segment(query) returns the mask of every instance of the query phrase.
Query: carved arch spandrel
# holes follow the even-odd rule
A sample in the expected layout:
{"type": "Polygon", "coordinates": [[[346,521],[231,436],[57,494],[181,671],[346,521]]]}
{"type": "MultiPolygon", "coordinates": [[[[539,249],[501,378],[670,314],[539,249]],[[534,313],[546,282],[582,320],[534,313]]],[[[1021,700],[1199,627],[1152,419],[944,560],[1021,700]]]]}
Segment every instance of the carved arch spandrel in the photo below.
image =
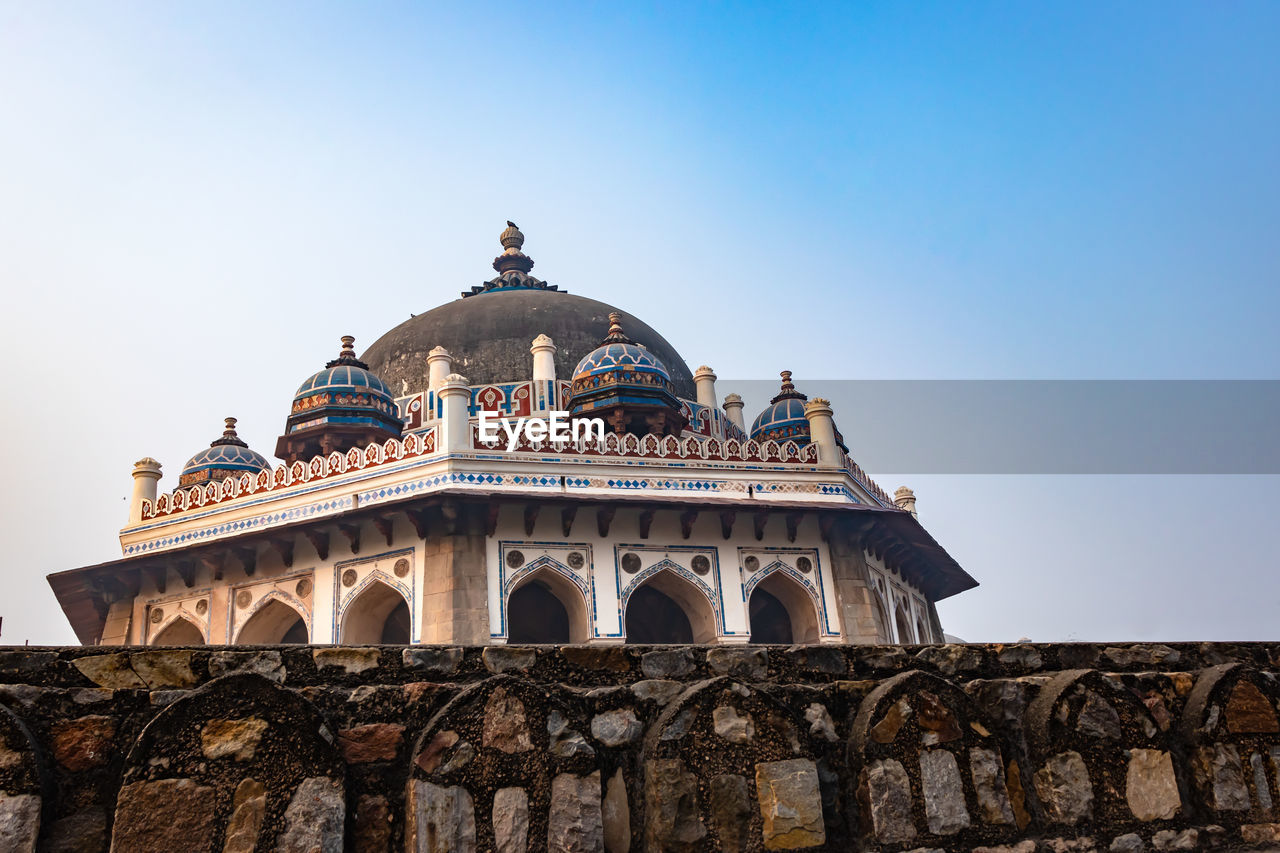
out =
{"type": "Polygon", "coordinates": [[[234,834],[241,845],[263,849],[342,846],[345,822],[345,766],[334,744],[334,733],[317,710],[305,699],[256,674],[237,674],[215,679],[165,708],[146,725],[127,754],[113,822],[112,850],[171,849],[194,850],[207,843],[210,850],[221,850],[228,837],[234,834]]]}

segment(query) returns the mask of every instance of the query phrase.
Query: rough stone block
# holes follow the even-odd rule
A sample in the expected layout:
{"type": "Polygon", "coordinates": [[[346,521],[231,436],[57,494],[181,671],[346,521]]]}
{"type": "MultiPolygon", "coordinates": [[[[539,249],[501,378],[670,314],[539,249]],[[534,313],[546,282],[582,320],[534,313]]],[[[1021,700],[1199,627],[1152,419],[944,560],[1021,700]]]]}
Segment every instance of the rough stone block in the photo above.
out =
{"type": "Polygon", "coordinates": [[[210,675],[215,678],[230,674],[245,673],[255,673],[278,683],[285,682],[287,672],[279,651],[257,650],[255,651],[218,651],[211,654],[208,663],[210,675]]]}
{"type": "Polygon", "coordinates": [[[303,780],[293,794],[284,816],[284,829],[277,839],[276,853],[343,853],[345,818],[345,798],[341,781],[322,777],[310,777],[303,780]]]}
{"type": "Polygon", "coordinates": [[[766,848],[773,850],[789,850],[825,844],[826,838],[817,766],[810,759],[792,759],[784,761],[757,763],[755,767],[755,780],[766,848]]]}
{"type": "Polygon", "coordinates": [[[631,670],[631,662],[627,650],[621,646],[567,646],[560,649],[560,654],[570,665],[596,671],[625,672],[631,670]]]}
{"type": "Polygon", "coordinates": [[[379,667],[380,649],[369,647],[332,647],[330,648],[313,648],[312,654],[316,667],[321,670],[339,668],[348,674],[357,674],[379,667]]]}
{"type": "Polygon", "coordinates": [[[533,668],[537,660],[537,653],[535,649],[514,647],[496,646],[487,646],[482,653],[482,657],[484,664],[489,671],[498,674],[515,671],[526,672],[533,668]]]}
{"type": "Polygon", "coordinates": [[[1130,754],[1126,777],[1126,797],[1130,810],[1136,819],[1144,821],[1172,819],[1181,808],[1181,800],[1170,754],[1166,751],[1147,749],[1133,749],[1130,754]]]}
{"type": "Polygon", "coordinates": [[[953,834],[969,826],[970,820],[965,803],[963,784],[954,754],[946,750],[930,750],[920,754],[921,784],[927,822],[931,833],[941,835],[953,834]]]}
{"type": "Polygon", "coordinates": [[[464,657],[464,650],[459,647],[431,647],[419,646],[404,649],[402,653],[403,667],[410,669],[421,669],[431,673],[445,675],[454,673],[464,657]]]}
{"type": "Polygon", "coordinates": [[[685,649],[661,649],[644,653],[641,657],[641,669],[644,675],[650,679],[680,678],[693,672],[696,667],[695,661],[692,651],[685,649]]]}
{"type": "Polygon", "coordinates": [[[150,689],[181,688],[190,688],[197,684],[198,680],[191,667],[193,651],[184,649],[167,649],[132,653],[130,657],[130,663],[135,673],[150,689]]]}
{"type": "Polygon", "coordinates": [[[688,772],[680,759],[654,759],[646,762],[645,777],[645,849],[680,849],[680,845],[693,845],[707,835],[701,815],[698,802],[698,781],[696,776],[688,772]]]}
{"type": "Polygon", "coordinates": [[[227,826],[223,853],[254,853],[265,815],[266,801],[266,792],[264,786],[253,778],[246,778],[238,785],[233,798],[233,811],[227,826]]]}
{"type": "Polygon", "coordinates": [[[741,853],[747,849],[751,816],[751,807],[748,782],[745,777],[735,774],[724,774],[713,777],[710,786],[710,808],[711,818],[720,842],[720,850],[724,853],[741,853]]]}
{"type": "Polygon", "coordinates": [[[909,778],[902,764],[894,759],[885,759],[872,762],[863,770],[859,788],[859,796],[876,837],[881,843],[905,843],[917,837],[912,817],[912,796],[909,778]]]}
{"type": "Polygon", "coordinates": [[[505,787],[495,792],[492,813],[492,823],[495,839],[495,853],[527,853],[529,820],[528,797],[526,791],[518,787],[505,787]]]}
{"type": "MultiPolygon", "coordinates": [[[[57,763],[74,773],[105,765],[114,751],[117,720],[107,716],[93,715],[57,723],[52,726],[50,732],[52,751],[57,763]]],[[[0,767],[5,763],[0,759],[0,767]]]]}
{"type": "Polygon", "coordinates": [[[354,853],[389,853],[392,834],[392,816],[387,799],[383,796],[366,794],[360,797],[357,804],[354,834],[354,853]]]}
{"type": "Polygon", "coordinates": [[[584,776],[565,773],[558,774],[552,781],[550,810],[548,815],[547,844],[549,850],[567,853],[596,853],[603,848],[604,843],[601,804],[601,774],[597,771],[584,776]]]}
{"type": "Polygon", "coordinates": [[[43,842],[42,853],[101,853],[106,850],[109,842],[107,830],[107,815],[102,808],[90,808],[52,822],[45,834],[43,842]]]}
{"type": "Polygon", "coordinates": [[[398,724],[382,723],[374,723],[342,730],[338,732],[338,743],[346,761],[351,764],[359,764],[380,761],[390,761],[395,759],[403,739],[404,727],[398,724]]]}
{"type": "Polygon", "coordinates": [[[998,754],[991,750],[975,747],[970,749],[970,767],[978,806],[983,820],[988,823],[1011,825],[1015,823],[1015,818],[1009,798],[1004,771],[998,754]]]}
{"type": "Polygon", "coordinates": [[[1051,757],[1033,776],[1033,783],[1049,817],[1054,822],[1074,825],[1077,821],[1090,819],[1092,815],[1093,793],[1089,773],[1082,756],[1077,751],[1067,751],[1051,757]]]}
{"type": "Polygon", "coordinates": [[[635,741],[641,735],[642,727],[633,710],[628,707],[605,712],[597,715],[591,720],[591,729],[592,737],[609,747],[618,747],[635,741]]]}
{"type": "Polygon", "coordinates": [[[1250,799],[1238,750],[1235,745],[1218,744],[1199,748],[1192,759],[1193,773],[1201,787],[1207,793],[1210,807],[1222,811],[1246,811],[1251,807],[1250,799]]]}
{"type": "Polygon", "coordinates": [[[8,853],[34,853],[40,828],[41,814],[41,798],[33,794],[8,795],[0,792],[0,849],[8,853]]]}
{"type": "Polygon", "coordinates": [[[492,693],[486,703],[482,734],[482,746],[495,748],[507,753],[525,752],[532,749],[533,745],[527,723],[524,704],[517,698],[509,694],[504,687],[498,686],[492,693]]]}
{"type": "Polygon", "coordinates": [[[620,767],[608,781],[602,805],[603,840],[606,853],[628,853],[631,845],[630,813],[628,792],[623,772],[620,767]]]}
{"type": "Polygon", "coordinates": [[[76,658],[72,664],[86,677],[100,687],[116,689],[146,688],[146,684],[133,669],[129,662],[129,657],[125,652],[76,658]]]}
{"type": "Polygon", "coordinates": [[[201,745],[204,756],[209,759],[217,759],[229,757],[242,762],[252,760],[263,735],[269,726],[262,718],[250,717],[241,719],[214,719],[207,722],[201,730],[201,745]]]}
{"type": "Polygon", "coordinates": [[[713,719],[714,729],[717,735],[728,742],[736,744],[745,744],[754,741],[755,730],[753,721],[749,713],[744,712],[740,714],[736,709],[730,706],[718,706],[713,711],[713,719]]]}
{"type": "Polygon", "coordinates": [[[122,787],[117,801],[111,848],[112,853],[207,853],[212,850],[213,821],[217,795],[213,788],[198,785],[190,779],[164,779],[152,782],[136,782],[122,787]]]}
{"type": "Polygon", "coordinates": [[[767,677],[769,659],[768,650],[761,648],[739,647],[717,647],[707,652],[707,663],[712,672],[718,675],[725,675],[749,681],[761,681],[767,677]]]}

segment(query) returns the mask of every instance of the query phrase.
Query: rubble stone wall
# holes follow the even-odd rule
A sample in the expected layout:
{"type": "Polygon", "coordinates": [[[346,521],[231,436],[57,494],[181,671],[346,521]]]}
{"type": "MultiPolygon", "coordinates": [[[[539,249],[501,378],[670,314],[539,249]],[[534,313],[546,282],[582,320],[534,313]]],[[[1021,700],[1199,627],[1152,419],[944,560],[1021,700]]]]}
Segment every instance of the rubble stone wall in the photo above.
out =
{"type": "Polygon", "coordinates": [[[0,649],[0,851],[164,852],[601,851],[1103,851],[1280,849],[1280,644],[874,646],[258,647],[0,649]]]}

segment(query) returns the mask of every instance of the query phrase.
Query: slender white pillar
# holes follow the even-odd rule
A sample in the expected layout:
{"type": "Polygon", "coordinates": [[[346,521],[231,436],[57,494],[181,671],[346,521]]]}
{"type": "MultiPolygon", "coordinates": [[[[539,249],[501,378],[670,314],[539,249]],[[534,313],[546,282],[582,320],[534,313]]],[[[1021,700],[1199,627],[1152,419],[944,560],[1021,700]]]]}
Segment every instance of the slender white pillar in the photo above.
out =
{"type": "Polygon", "coordinates": [[[467,451],[470,447],[470,420],[469,409],[471,393],[467,378],[451,372],[436,393],[442,401],[442,424],[444,432],[442,444],[447,452],[467,451]]]}
{"type": "Polygon", "coordinates": [[[696,370],[693,376],[696,389],[696,402],[700,404],[714,409],[717,405],[715,387],[716,375],[710,367],[703,365],[696,370]]]}
{"type": "Polygon", "coordinates": [[[836,440],[832,409],[828,400],[816,397],[807,402],[804,407],[804,413],[809,422],[811,442],[818,446],[818,465],[832,467],[839,466],[841,459],[840,450],[836,440]]]}
{"type": "Polygon", "coordinates": [[[540,334],[532,343],[530,350],[533,355],[533,370],[532,377],[535,382],[542,381],[556,381],[556,372],[554,360],[554,355],[557,349],[552,339],[544,334],[540,334]]]}
{"type": "Polygon", "coordinates": [[[730,393],[724,398],[723,407],[729,420],[745,433],[746,427],[743,414],[744,403],[742,397],[735,393],[730,393]]]}
{"type": "Polygon", "coordinates": [[[427,359],[429,376],[429,390],[438,392],[452,371],[452,358],[449,352],[441,346],[437,346],[429,351],[427,359]]]}
{"type": "Polygon", "coordinates": [[[150,501],[153,506],[157,497],[158,487],[158,482],[161,477],[161,463],[150,457],[146,457],[134,463],[132,492],[129,513],[129,523],[134,524],[142,521],[142,505],[144,500],[150,501]]]}

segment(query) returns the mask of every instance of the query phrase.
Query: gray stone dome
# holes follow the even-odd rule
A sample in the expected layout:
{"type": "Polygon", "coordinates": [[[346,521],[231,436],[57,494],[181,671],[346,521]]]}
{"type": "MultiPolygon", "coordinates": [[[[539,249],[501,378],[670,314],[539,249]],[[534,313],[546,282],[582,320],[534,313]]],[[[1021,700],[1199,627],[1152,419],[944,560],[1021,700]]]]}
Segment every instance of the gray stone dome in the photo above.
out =
{"type": "Polygon", "coordinates": [[[489,289],[443,305],[407,320],[383,335],[360,356],[396,397],[426,389],[428,384],[427,353],[436,346],[443,346],[453,356],[453,371],[466,376],[472,385],[531,379],[532,372],[531,342],[541,333],[550,336],[556,345],[555,362],[557,379],[570,381],[576,364],[595,349],[608,331],[610,313],[620,313],[629,338],[649,349],[668,370],[677,395],[687,399],[695,399],[694,383],[686,362],[668,342],[651,327],[631,314],[599,301],[550,289],[522,287],[507,289],[489,289]]]}

